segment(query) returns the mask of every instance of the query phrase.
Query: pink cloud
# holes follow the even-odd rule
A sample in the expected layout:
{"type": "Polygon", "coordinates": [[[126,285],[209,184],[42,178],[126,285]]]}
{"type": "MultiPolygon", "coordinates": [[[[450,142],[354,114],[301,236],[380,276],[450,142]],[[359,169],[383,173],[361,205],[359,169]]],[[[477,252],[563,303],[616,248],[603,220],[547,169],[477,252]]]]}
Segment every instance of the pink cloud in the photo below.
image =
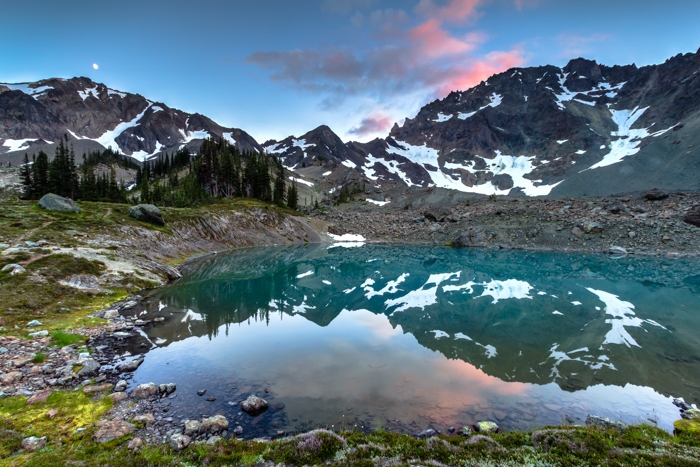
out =
{"type": "Polygon", "coordinates": [[[450,36],[448,32],[442,29],[440,22],[437,19],[433,18],[414,28],[409,32],[409,36],[414,45],[416,50],[422,58],[435,58],[447,55],[453,55],[473,51],[477,45],[468,39],[476,40],[476,37],[468,37],[467,40],[460,40],[450,36]]]}
{"type": "Polygon", "coordinates": [[[364,118],[360,123],[360,125],[350,130],[348,133],[363,137],[370,134],[379,133],[384,133],[388,131],[394,123],[392,118],[382,113],[377,113],[364,118]]]}
{"type": "Polygon", "coordinates": [[[477,16],[477,6],[485,2],[482,0],[448,0],[446,5],[442,6],[437,6],[433,0],[420,0],[419,4],[415,7],[415,11],[421,15],[436,19],[442,22],[448,22],[459,23],[464,22],[477,16]]]}
{"type": "Polygon", "coordinates": [[[437,92],[442,98],[452,91],[459,90],[465,90],[478,84],[494,74],[515,67],[521,66],[525,61],[520,50],[513,50],[506,52],[494,52],[487,55],[482,59],[471,62],[468,66],[461,69],[455,69],[451,75],[439,85],[437,92]]]}
{"type": "Polygon", "coordinates": [[[533,8],[537,6],[541,3],[542,0],[515,0],[514,3],[515,5],[518,10],[522,10],[526,8],[533,8]]]}

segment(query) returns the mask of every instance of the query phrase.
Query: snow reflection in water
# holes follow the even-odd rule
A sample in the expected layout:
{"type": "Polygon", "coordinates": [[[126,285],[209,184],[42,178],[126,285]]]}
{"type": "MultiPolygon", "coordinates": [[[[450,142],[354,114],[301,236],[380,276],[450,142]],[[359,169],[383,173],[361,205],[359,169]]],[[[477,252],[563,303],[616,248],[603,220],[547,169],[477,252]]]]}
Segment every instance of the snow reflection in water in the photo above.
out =
{"type": "Polygon", "coordinates": [[[431,425],[436,428],[491,419],[506,427],[521,428],[560,423],[564,415],[578,421],[593,413],[633,422],[652,417],[668,430],[679,414],[668,398],[676,395],[696,403],[700,386],[697,326],[700,319],[700,289],[696,261],[632,258],[613,261],[606,257],[459,250],[421,247],[364,246],[347,250],[318,247],[255,249],[215,257],[194,265],[183,280],[150,296],[147,318],[164,317],[166,322],[145,328],[149,338],[158,345],[135,374],[132,383],[176,381],[179,395],[174,404],[186,413],[235,412],[227,403],[268,387],[268,399],[285,406],[261,421],[238,419],[258,436],[276,428],[293,429],[304,423],[327,425],[352,421],[369,426],[395,424],[394,428],[410,431],[431,425]],[[194,393],[203,387],[220,396],[215,403],[203,403],[194,393]],[[234,381],[239,392],[229,390],[234,381]]]}

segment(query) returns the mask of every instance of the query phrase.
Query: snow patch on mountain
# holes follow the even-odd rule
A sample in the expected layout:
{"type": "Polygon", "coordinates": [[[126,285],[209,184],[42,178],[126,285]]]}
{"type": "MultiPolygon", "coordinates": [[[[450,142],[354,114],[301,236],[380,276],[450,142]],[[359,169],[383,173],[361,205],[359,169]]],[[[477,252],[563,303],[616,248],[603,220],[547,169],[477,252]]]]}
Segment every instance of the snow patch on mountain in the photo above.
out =
{"type": "Polygon", "coordinates": [[[81,97],[84,102],[91,95],[96,98],[99,98],[98,90],[98,86],[94,86],[93,88],[89,88],[81,91],[80,89],[78,92],[79,96],[81,97]]]}
{"type": "Polygon", "coordinates": [[[437,119],[436,119],[432,121],[434,122],[440,123],[448,121],[453,118],[454,115],[446,115],[441,112],[439,113],[438,114],[437,119]]]}
{"type": "Polygon", "coordinates": [[[499,94],[493,93],[490,97],[491,101],[490,103],[480,108],[476,111],[471,112],[467,113],[458,113],[458,119],[465,120],[476,114],[478,112],[488,107],[492,107],[494,108],[501,104],[503,96],[499,94]]]}
{"type": "Polygon", "coordinates": [[[119,146],[115,141],[123,132],[129,128],[135,127],[151,106],[150,102],[143,111],[132,120],[128,122],[121,122],[112,130],[108,130],[101,136],[94,140],[106,148],[111,148],[115,150],[119,150],[119,146]]]}
{"type": "Polygon", "coordinates": [[[41,86],[34,88],[30,87],[30,83],[20,83],[14,84],[4,83],[0,83],[0,86],[5,86],[12,90],[18,90],[26,94],[32,96],[36,100],[39,96],[45,92],[54,88],[50,86],[41,86]]]}
{"type": "Polygon", "coordinates": [[[36,140],[38,138],[27,138],[25,139],[15,140],[11,139],[7,139],[2,145],[8,148],[8,151],[17,151],[23,149],[29,148],[29,142],[36,140]]]}

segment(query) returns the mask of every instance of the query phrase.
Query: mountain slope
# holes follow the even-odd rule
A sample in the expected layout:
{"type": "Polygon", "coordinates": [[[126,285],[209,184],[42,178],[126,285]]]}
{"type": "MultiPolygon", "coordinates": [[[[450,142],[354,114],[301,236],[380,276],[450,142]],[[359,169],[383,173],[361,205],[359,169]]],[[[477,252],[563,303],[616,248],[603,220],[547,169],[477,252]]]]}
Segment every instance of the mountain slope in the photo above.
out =
{"type": "Polygon", "coordinates": [[[138,160],[144,160],[163,151],[176,150],[183,146],[190,146],[195,150],[204,138],[211,137],[224,138],[239,145],[242,150],[262,150],[259,144],[243,130],[223,127],[203,115],[191,114],[170,108],[162,103],[153,102],[139,95],[116,91],[87,78],[57,79],[53,78],[32,83],[0,85],[0,152],[24,151],[33,152],[59,140],[65,133],[78,146],[84,148],[112,147],[138,160]]]}
{"type": "MultiPolygon", "coordinates": [[[[467,91],[454,92],[423,107],[414,118],[407,118],[401,127],[395,125],[387,138],[365,143],[350,142],[323,160],[353,168],[367,180],[381,185],[389,181],[406,186],[441,187],[470,193],[572,196],[591,195],[605,196],[610,194],[646,190],[657,186],[672,190],[700,190],[700,78],[700,54],[677,55],[661,65],[638,68],[634,65],[608,67],[586,59],[573,59],[563,68],[551,66],[512,69],[494,76],[467,91]]],[[[299,168],[298,161],[282,151],[291,166],[299,168]]]]}

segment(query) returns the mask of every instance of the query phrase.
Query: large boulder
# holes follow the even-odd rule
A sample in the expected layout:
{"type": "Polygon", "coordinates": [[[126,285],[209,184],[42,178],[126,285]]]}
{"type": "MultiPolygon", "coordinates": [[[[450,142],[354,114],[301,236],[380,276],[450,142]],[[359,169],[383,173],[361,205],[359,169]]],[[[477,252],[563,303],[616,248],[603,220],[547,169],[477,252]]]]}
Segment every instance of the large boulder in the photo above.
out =
{"type": "Polygon", "coordinates": [[[59,196],[55,194],[50,193],[43,196],[38,203],[40,207],[49,211],[68,212],[80,213],[81,211],[76,202],[70,199],[59,196]]]}
{"type": "Polygon", "coordinates": [[[129,209],[129,215],[135,219],[144,222],[155,224],[161,226],[165,225],[165,222],[162,216],[161,212],[155,205],[151,204],[140,204],[129,209]]]}
{"type": "Polygon", "coordinates": [[[132,391],[131,396],[135,399],[147,399],[158,395],[158,386],[151,382],[149,383],[139,385],[132,391]]]}
{"type": "Polygon", "coordinates": [[[483,246],[486,236],[483,230],[479,228],[469,228],[453,241],[453,246],[460,248],[476,247],[483,246]]]}
{"type": "Polygon", "coordinates": [[[222,415],[217,415],[207,418],[203,418],[201,425],[201,431],[208,433],[214,434],[222,432],[228,430],[229,426],[228,420],[222,415]]]}
{"type": "Polygon", "coordinates": [[[684,221],[689,224],[699,227],[700,227],[700,206],[695,206],[694,208],[687,212],[684,221]]]}

